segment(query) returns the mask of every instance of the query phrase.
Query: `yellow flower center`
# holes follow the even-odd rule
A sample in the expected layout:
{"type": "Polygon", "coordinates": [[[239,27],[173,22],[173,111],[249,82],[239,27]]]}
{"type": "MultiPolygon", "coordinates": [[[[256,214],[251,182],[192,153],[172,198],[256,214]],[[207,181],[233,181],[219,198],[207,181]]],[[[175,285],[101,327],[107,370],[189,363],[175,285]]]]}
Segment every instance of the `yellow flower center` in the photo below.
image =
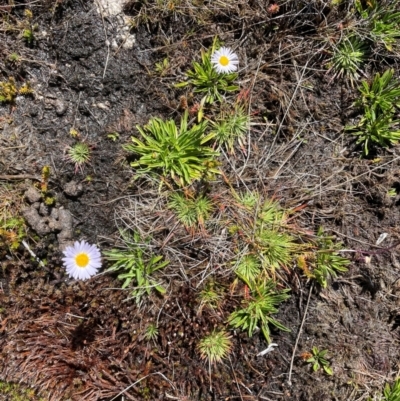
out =
{"type": "Polygon", "coordinates": [[[85,253],[80,253],[75,257],[75,261],[78,267],[83,268],[84,268],[88,265],[89,261],[89,258],[87,254],[85,253]]]}
{"type": "Polygon", "coordinates": [[[219,60],[219,63],[223,66],[227,66],[229,63],[229,58],[226,56],[221,56],[219,60]]]}

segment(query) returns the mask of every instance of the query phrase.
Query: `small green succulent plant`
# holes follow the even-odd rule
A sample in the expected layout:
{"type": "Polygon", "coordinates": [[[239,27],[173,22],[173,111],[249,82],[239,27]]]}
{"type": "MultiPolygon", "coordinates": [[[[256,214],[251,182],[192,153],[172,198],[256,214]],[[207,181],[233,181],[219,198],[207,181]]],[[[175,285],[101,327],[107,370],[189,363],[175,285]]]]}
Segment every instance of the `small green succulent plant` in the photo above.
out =
{"type": "Polygon", "coordinates": [[[72,146],[68,148],[67,153],[67,157],[66,157],[68,161],[74,164],[75,168],[75,174],[78,170],[82,170],[83,165],[87,164],[91,158],[91,152],[90,148],[88,144],[84,142],[78,142],[72,146]]]}
{"type": "Polygon", "coordinates": [[[197,346],[198,351],[202,359],[206,359],[210,364],[218,363],[228,356],[231,350],[232,344],[229,334],[223,329],[215,329],[214,331],[202,338],[199,342],[197,346]]]}
{"type": "Polygon", "coordinates": [[[182,187],[202,178],[211,173],[219,173],[216,169],[212,167],[214,160],[218,153],[212,149],[207,145],[215,135],[211,133],[206,135],[207,123],[204,121],[198,124],[193,124],[189,128],[188,119],[188,114],[186,110],[180,122],[180,127],[178,128],[173,120],[164,121],[159,118],[152,118],[145,127],[136,126],[143,139],[132,137],[133,144],[124,145],[125,149],[138,156],[137,160],[131,162],[131,166],[136,168],[137,173],[161,174],[164,181],[171,178],[174,183],[182,187]]]}

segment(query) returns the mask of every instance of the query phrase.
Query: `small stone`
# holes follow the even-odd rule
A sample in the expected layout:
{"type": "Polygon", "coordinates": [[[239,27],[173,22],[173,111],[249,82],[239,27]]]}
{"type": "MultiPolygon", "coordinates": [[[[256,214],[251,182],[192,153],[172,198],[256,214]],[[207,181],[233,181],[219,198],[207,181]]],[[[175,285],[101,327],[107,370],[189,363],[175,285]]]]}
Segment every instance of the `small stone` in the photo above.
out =
{"type": "Polygon", "coordinates": [[[30,207],[23,209],[22,214],[28,224],[39,236],[43,236],[49,233],[50,233],[51,230],[47,224],[47,219],[39,215],[38,211],[35,208],[31,207],[30,207]]]}
{"type": "Polygon", "coordinates": [[[96,104],[94,104],[94,105],[101,109],[105,110],[109,110],[110,109],[109,104],[108,102],[102,103],[104,102],[100,102],[96,104]]]}
{"type": "Polygon", "coordinates": [[[76,197],[82,194],[83,190],[83,188],[82,184],[78,183],[75,181],[71,181],[66,184],[65,183],[64,190],[65,194],[72,197],[76,197]]]}
{"type": "Polygon", "coordinates": [[[73,219],[71,214],[68,210],[64,209],[59,209],[59,227],[61,231],[57,236],[58,241],[60,249],[63,250],[67,247],[66,246],[72,245],[73,241],[72,242],[73,236],[73,219]]]}
{"type": "Polygon", "coordinates": [[[124,39],[123,46],[124,49],[132,49],[134,46],[136,42],[136,38],[135,35],[127,34],[124,39]]]}
{"type": "Polygon", "coordinates": [[[65,235],[67,234],[71,236],[72,239],[72,235],[73,219],[71,214],[68,210],[60,208],[59,211],[59,219],[58,219],[62,227],[62,231],[65,231],[65,235]]]}
{"type": "Polygon", "coordinates": [[[33,187],[29,187],[25,193],[24,195],[26,199],[27,199],[29,203],[34,203],[39,201],[40,199],[41,201],[41,194],[37,189],[33,187]]]}
{"type": "Polygon", "coordinates": [[[57,208],[53,208],[51,211],[50,218],[56,220],[58,220],[59,215],[58,210],[57,208]]]}
{"type": "Polygon", "coordinates": [[[48,216],[49,214],[49,207],[43,203],[41,203],[39,209],[39,214],[43,216],[48,216]]]}
{"type": "Polygon", "coordinates": [[[48,224],[49,227],[52,232],[57,231],[61,231],[61,227],[58,221],[54,219],[50,218],[48,224]]]}
{"type": "Polygon", "coordinates": [[[59,99],[57,99],[54,103],[54,105],[57,116],[61,116],[64,115],[68,108],[68,104],[65,102],[59,99]]]}
{"type": "Polygon", "coordinates": [[[116,50],[116,49],[120,48],[119,47],[117,42],[114,38],[111,43],[111,48],[116,50]]]}

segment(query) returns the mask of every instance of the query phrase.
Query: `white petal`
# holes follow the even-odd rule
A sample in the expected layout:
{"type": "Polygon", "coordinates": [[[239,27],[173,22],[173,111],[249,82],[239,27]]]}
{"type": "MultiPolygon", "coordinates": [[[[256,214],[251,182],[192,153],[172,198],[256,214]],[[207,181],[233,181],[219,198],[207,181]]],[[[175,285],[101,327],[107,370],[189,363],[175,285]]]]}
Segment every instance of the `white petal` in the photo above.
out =
{"type": "Polygon", "coordinates": [[[95,275],[102,265],[101,258],[101,254],[99,250],[96,245],[92,245],[82,240],[83,241],[76,241],[73,246],[67,247],[63,253],[64,257],[62,258],[63,264],[66,269],[67,274],[75,279],[85,280],[95,275]],[[76,256],[82,253],[87,254],[89,261],[87,266],[83,268],[77,265],[76,260],[76,256]]]}
{"type": "Polygon", "coordinates": [[[211,62],[213,66],[218,73],[229,73],[233,72],[237,70],[237,65],[239,64],[239,60],[237,54],[227,47],[223,47],[216,51],[215,51],[211,57],[211,62]],[[220,61],[220,60],[224,55],[228,60],[228,64],[223,66],[220,61]]]}
{"type": "Polygon", "coordinates": [[[91,268],[97,270],[101,267],[101,263],[99,261],[98,263],[91,261],[88,267],[89,268],[91,268]]]}

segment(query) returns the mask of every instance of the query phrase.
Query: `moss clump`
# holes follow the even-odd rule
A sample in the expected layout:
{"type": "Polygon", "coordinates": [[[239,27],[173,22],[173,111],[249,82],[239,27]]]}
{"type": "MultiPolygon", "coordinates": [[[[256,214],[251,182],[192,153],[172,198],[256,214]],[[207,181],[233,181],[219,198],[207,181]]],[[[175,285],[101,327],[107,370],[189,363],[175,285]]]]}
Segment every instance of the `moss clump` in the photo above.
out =
{"type": "Polygon", "coordinates": [[[9,401],[45,401],[45,399],[37,396],[36,391],[33,389],[24,388],[24,387],[18,384],[0,381],[0,399],[3,399],[3,397],[3,396],[7,396],[4,399],[7,399],[9,401]]]}

